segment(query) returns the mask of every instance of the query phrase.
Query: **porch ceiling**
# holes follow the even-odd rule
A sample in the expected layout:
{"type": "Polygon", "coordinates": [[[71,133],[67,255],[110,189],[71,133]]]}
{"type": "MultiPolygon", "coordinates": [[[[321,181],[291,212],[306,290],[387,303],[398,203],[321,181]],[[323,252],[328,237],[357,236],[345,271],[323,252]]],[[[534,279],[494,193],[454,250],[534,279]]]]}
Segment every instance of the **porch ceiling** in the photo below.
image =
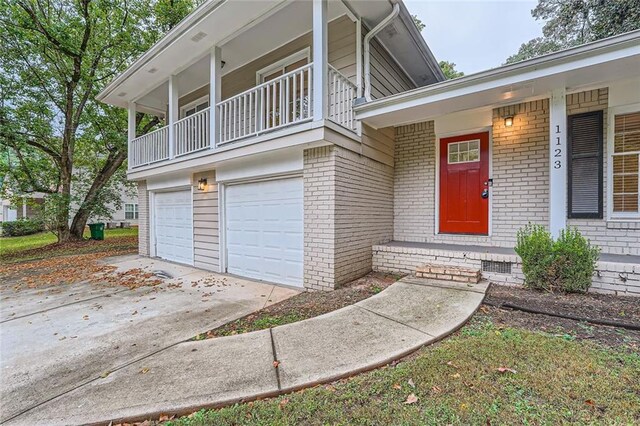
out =
{"type": "MultiPolygon", "coordinates": [[[[142,111],[159,113],[166,102],[166,82],[171,74],[178,75],[178,89],[181,94],[187,93],[207,83],[209,78],[209,52],[214,45],[221,46],[224,65],[224,75],[312,30],[312,2],[288,0],[248,0],[242,1],[210,0],[204,3],[106,87],[98,96],[99,101],[126,108],[130,101],[138,102],[142,111]]],[[[328,4],[328,19],[332,20],[342,15],[359,16],[370,29],[391,12],[393,3],[400,3],[401,14],[377,36],[419,87],[439,81],[443,78],[431,52],[415,27],[408,12],[400,0],[330,0],[328,4]]]]}
{"type": "Polygon", "coordinates": [[[381,128],[429,120],[451,113],[485,107],[494,107],[547,97],[552,90],[565,87],[568,92],[576,91],[591,87],[605,85],[610,82],[637,78],[640,67],[640,30],[632,33],[534,59],[470,75],[364,104],[356,108],[356,117],[376,128],[381,128]]]}
{"type": "MultiPolygon", "coordinates": [[[[184,26],[171,42],[162,47],[163,39],[110,84],[97,98],[103,102],[125,108],[129,102],[135,100],[141,104],[140,110],[157,108],[162,102],[166,103],[167,94],[161,95],[162,90],[157,90],[162,86],[166,87],[166,82],[171,74],[178,75],[178,90],[183,95],[209,82],[209,54],[212,46],[217,45],[222,48],[222,59],[225,63],[223,75],[310,31],[312,23],[312,3],[307,1],[297,2],[282,0],[265,0],[229,1],[219,0],[205,3],[191,15],[188,22],[183,21],[177,28],[184,26]],[[198,19],[198,11],[205,7],[210,10],[198,19]]],[[[330,1],[329,6],[329,21],[349,12],[342,2],[330,1]]]]}

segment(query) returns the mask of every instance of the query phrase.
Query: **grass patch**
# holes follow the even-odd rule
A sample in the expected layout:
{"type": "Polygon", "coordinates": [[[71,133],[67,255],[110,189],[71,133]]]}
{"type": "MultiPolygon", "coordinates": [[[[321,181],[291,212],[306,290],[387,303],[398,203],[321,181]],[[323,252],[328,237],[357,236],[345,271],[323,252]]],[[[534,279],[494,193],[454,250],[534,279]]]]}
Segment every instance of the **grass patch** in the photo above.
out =
{"type": "MultiPolygon", "coordinates": [[[[138,227],[133,227],[124,229],[105,229],[105,241],[101,242],[97,241],[75,242],[63,245],[56,245],[57,239],[52,233],[47,232],[17,237],[4,237],[0,238],[0,260],[7,262],[18,262],[39,259],[54,256],[73,254],[90,253],[103,250],[106,248],[116,248],[121,245],[126,249],[136,248],[137,244],[138,227]]],[[[89,238],[90,234],[88,230],[85,233],[85,238],[89,238]]]]}
{"type": "Polygon", "coordinates": [[[399,279],[396,275],[373,272],[365,276],[355,280],[331,292],[303,292],[278,303],[266,307],[258,311],[209,331],[196,336],[191,340],[202,340],[208,338],[221,337],[251,332],[300,321],[318,316],[356,303],[380,292],[399,279]]]}
{"type": "Polygon", "coordinates": [[[423,350],[393,367],[386,367],[329,385],[321,386],[272,399],[237,405],[217,410],[204,410],[168,423],[181,426],[259,424],[295,425],[350,424],[434,424],[637,424],[640,420],[640,355],[628,351],[604,348],[589,342],[572,340],[541,333],[512,328],[499,329],[489,321],[482,321],[463,328],[456,336],[423,350]],[[412,393],[418,398],[417,402],[404,404],[412,393]],[[515,371],[499,372],[501,366],[515,371]]]}

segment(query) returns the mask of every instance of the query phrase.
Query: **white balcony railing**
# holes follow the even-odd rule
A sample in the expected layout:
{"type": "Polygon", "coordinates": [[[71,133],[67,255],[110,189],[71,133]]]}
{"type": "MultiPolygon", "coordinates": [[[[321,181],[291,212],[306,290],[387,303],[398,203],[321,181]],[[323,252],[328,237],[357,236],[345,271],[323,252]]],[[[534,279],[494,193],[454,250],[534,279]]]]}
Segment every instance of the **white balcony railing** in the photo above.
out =
{"type": "MultiPolygon", "coordinates": [[[[207,149],[263,133],[312,120],[312,64],[308,64],[273,80],[266,82],[217,104],[213,118],[211,107],[177,121],[173,125],[173,149],[169,150],[169,127],[167,126],[130,141],[129,158],[129,167],[133,168],[207,149]],[[211,119],[217,119],[218,139],[215,144],[211,144],[211,119]]],[[[328,119],[352,131],[357,131],[357,124],[353,110],[353,102],[356,96],[356,86],[332,66],[328,68],[328,119]]]]}
{"type": "Polygon", "coordinates": [[[333,66],[329,65],[328,90],[329,100],[328,111],[328,118],[332,121],[352,131],[357,131],[356,122],[353,110],[353,103],[356,97],[356,86],[337,70],[333,66]]]}
{"type": "Polygon", "coordinates": [[[217,113],[219,121],[219,133],[218,144],[223,144],[279,128],[306,121],[312,118],[311,106],[312,64],[309,64],[271,80],[221,102],[217,106],[217,113]]]}
{"type": "Polygon", "coordinates": [[[176,156],[184,155],[210,147],[210,107],[179,120],[174,123],[175,153],[176,156]]]}
{"type": "Polygon", "coordinates": [[[135,167],[169,159],[168,126],[164,127],[139,137],[130,142],[129,149],[129,167],[135,167]]]}

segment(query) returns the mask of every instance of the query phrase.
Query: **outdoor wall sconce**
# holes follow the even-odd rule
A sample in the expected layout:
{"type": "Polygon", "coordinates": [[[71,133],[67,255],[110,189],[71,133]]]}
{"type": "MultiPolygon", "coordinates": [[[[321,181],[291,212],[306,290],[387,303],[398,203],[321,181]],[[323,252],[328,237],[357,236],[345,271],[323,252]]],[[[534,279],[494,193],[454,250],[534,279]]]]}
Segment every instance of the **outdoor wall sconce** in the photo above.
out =
{"type": "Polygon", "coordinates": [[[504,122],[506,127],[512,127],[514,120],[513,122],[514,117],[512,116],[507,116],[506,118],[505,116],[504,122]]]}
{"type": "Polygon", "coordinates": [[[207,183],[207,179],[206,178],[202,178],[198,180],[198,187],[197,187],[199,191],[204,191],[206,188],[207,183]]]}

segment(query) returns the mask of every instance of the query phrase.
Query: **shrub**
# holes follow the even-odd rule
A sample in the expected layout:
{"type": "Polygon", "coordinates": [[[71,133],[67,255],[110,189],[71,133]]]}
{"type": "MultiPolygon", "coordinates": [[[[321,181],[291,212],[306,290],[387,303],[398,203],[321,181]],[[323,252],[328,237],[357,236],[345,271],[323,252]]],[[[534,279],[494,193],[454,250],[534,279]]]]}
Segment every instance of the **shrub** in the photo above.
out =
{"type": "Polygon", "coordinates": [[[44,231],[44,225],[41,221],[33,219],[18,219],[20,220],[9,222],[2,222],[2,237],[11,237],[28,235],[33,234],[44,231]]]}
{"type": "Polygon", "coordinates": [[[558,290],[569,292],[586,292],[590,286],[592,278],[600,252],[599,248],[590,244],[589,240],[582,236],[578,230],[574,228],[562,230],[560,236],[554,241],[550,234],[543,226],[530,224],[518,231],[515,251],[521,258],[526,287],[552,292],[558,290]]]}

